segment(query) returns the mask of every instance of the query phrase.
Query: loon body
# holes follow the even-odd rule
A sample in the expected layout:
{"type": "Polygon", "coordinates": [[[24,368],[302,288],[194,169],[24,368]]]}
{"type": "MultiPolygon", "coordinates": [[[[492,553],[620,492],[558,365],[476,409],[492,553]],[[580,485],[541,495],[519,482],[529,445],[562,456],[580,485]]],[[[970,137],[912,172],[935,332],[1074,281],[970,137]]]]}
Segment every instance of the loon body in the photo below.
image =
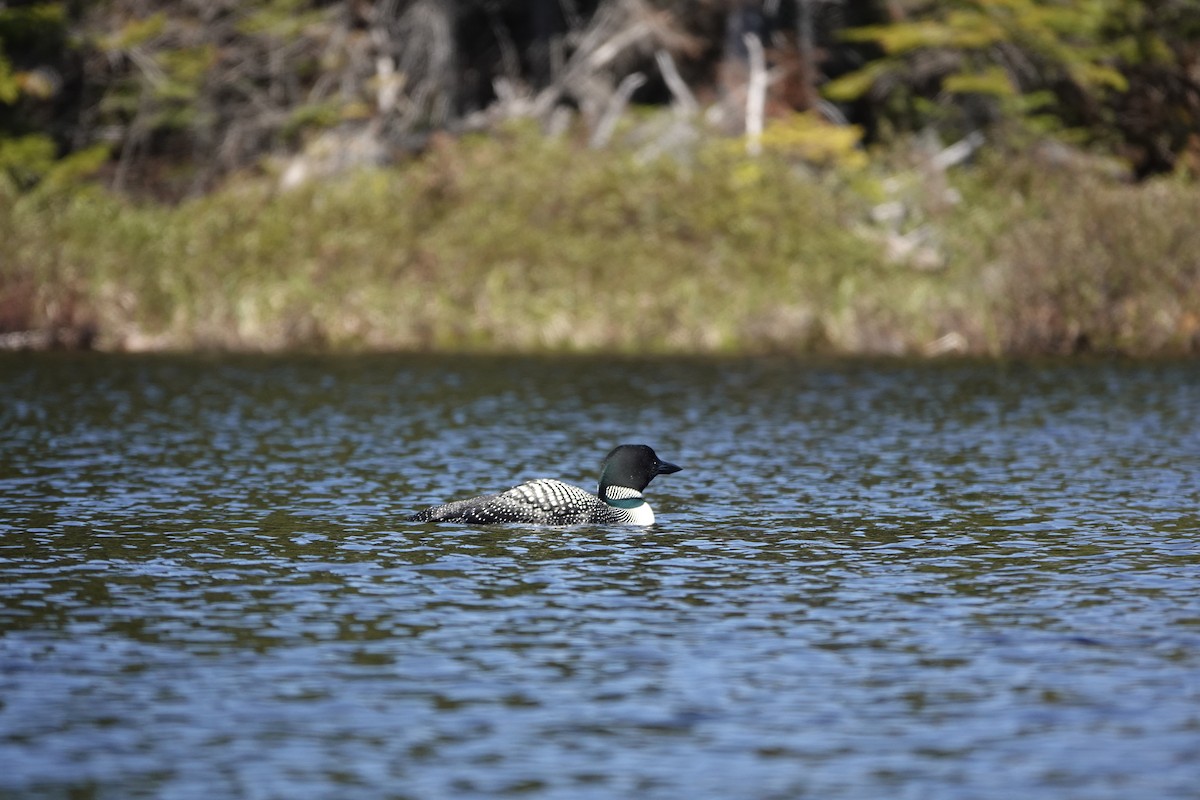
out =
{"type": "Polygon", "coordinates": [[[554,479],[538,479],[525,482],[499,494],[479,496],[426,508],[409,518],[413,521],[448,521],[476,524],[521,523],[551,525],[608,524],[652,525],[656,517],[641,492],[656,475],[676,473],[682,468],[659,459],[651,447],[644,445],[622,445],[613,449],[604,459],[597,494],[554,479]]]}

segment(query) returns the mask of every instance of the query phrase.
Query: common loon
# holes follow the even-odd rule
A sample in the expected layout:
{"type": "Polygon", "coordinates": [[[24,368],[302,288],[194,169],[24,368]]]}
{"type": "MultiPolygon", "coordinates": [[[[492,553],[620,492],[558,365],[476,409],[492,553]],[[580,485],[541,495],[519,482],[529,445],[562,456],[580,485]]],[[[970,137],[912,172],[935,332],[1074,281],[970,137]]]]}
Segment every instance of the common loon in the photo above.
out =
{"type": "Polygon", "coordinates": [[[538,479],[525,482],[499,494],[479,496],[427,508],[411,516],[409,521],[451,521],[472,524],[525,523],[549,525],[610,524],[651,525],[655,520],[654,513],[641,493],[655,476],[681,471],[679,466],[660,460],[651,447],[644,445],[619,445],[604,458],[597,496],[575,486],[553,479],[538,479]]]}

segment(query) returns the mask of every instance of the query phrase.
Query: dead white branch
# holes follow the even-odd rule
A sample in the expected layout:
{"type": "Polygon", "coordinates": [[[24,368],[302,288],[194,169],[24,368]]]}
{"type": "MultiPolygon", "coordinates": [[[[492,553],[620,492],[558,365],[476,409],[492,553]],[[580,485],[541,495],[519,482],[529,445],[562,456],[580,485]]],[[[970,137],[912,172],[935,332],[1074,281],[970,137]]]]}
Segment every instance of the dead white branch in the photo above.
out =
{"type": "Polygon", "coordinates": [[[653,23],[655,13],[641,0],[613,0],[602,7],[582,36],[574,52],[552,84],[540,92],[535,103],[535,110],[538,116],[544,118],[564,94],[574,94],[582,105],[606,105],[603,98],[597,98],[598,75],[625,51],[654,37],[656,29],[653,23]]]}
{"type": "Polygon", "coordinates": [[[623,112],[633,94],[646,81],[642,73],[632,73],[622,80],[610,101],[600,121],[593,132],[589,142],[590,147],[597,149],[606,145],[610,139],[620,116],[623,112]]]}
{"type": "Polygon", "coordinates": [[[758,156],[761,152],[761,142],[765,104],[765,97],[768,81],[765,62],[765,56],[762,44],[758,37],[750,32],[743,37],[748,51],[750,73],[747,88],[745,129],[747,153],[752,156],[758,156]]]}
{"type": "Polygon", "coordinates": [[[675,101],[675,109],[679,114],[689,117],[694,116],[700,108],[694,96],[680,75],[670,54],[665,50],[660,48],[655,54],[655,58],[664,80],[675,101]]]}
{"type": "Polygon", "coordinates": [[[397,73],[393,59],[388,56],[380,56],[376,59],[377,103],[377,110],[384,115],[389,114],[396,106],[405,83],[404,75],[397,73]]]}
{"type": "Polygon", "coordinates": [[[978,131],[973,131],[961,140],[945,148],[931,158],[931,164],[935,169],[944,170],[957,165],[967,160],[984,142],[984,135],[978,131]]]}

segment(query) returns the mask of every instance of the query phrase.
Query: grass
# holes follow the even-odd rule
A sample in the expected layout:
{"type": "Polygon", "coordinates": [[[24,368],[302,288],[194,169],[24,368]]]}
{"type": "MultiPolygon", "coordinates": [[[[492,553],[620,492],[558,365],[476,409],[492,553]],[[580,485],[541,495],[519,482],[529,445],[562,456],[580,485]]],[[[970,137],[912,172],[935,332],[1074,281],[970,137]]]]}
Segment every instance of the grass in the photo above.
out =
{"type": "Polygon", "coordinates": [[[1138,185],[1114,181],[1094,173],[1048,168],[1038,163],[994,164],[968,176],[969,196],[992,195],[964,205],[979,209],[967,214],[957,237],[962,260],[979,264],[990,290],[987,305],[1002,351],[1020,353],[1122,352],[1142,355],[1200,353],[1200,227],[1187,221],[1200,219],[1200,186],[1177,179],[1163,179],[1138,185]]]}
{"type": "Polygon", "coordinates": [[[945,177],[899,167],[815,172],[777,154],[750,160],[725,146],[702,147],[689,160],[666,158],[647,163],[622,150],[592,151],[516,128],[486,138],[438,139],[423,157],[393,168],[353,174],[283,193],[269,177],[244,177],[207,196],[175,206],[137,204],[95,188],[62,195],[0,193],[0,331],[88,330],[100,349],[385,350],[466,352],[787,353],[906,354],[948,351],[989,354],[1109,350],[1140,353],[1190,353],[1200,349],[1200,201],[1196,186],[1170,180],[1134,186],[1075,169],[1056,173],[1031,159],[980,164],[945,177]],[[897,233],[870,216],[879,201],[898,198],[906,213],[898,232],[922,229],[938,257],[933,265],[887,257],[886,242],[897,233]]]}

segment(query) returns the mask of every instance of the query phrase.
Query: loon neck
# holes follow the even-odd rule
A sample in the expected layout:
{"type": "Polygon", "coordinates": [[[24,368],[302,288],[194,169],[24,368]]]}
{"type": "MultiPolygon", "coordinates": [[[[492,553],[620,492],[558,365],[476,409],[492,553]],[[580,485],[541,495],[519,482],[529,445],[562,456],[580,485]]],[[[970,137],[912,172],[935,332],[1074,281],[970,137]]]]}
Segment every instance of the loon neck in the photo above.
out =
{"type": "Polygon", "coordinates": [[[605,500],[606,504],[613,507],[628,510],[637,508],[648,504],[645,499],[641,497],[633,498],[627,498],[611,500],[605,500]]]}
{"type": "Polygon", "coordinates": [[[628,523],[641,526],[653,525],[655,521],[655,514],[640,491],[627,487],[613,485],[601,488],[601,498],[608,506],[622,510],[628,523]]]}
{"type": "Polygon", "coordinates": [[[630,498],[626,500],[621,500],[609,503],[609,505],[621,508],[627,514],[626,521],[630,524],[641,526],[647,526],[655,524],[655,515],[649,504],[642,498],[630,498]]]}
{"type": "Polygon", "coordinates": [[[633,509],[645,504],[645,499],[641,492],[632,488],[615,485],[601,486],[600,495],[602,500],[608,505],[624,509],[633,509]]]}

